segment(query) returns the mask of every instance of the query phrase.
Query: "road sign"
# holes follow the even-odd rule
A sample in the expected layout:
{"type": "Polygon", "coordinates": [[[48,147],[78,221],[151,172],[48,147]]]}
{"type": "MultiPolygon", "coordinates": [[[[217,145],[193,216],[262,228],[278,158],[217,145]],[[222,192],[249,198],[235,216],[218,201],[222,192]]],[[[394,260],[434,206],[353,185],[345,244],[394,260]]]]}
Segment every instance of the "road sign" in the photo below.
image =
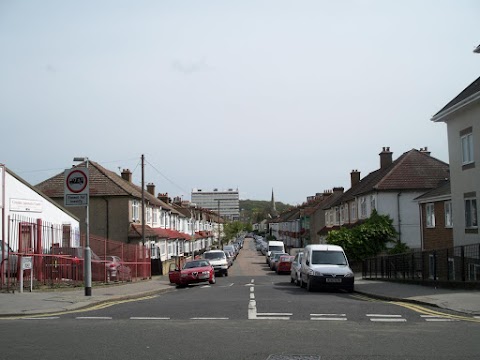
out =
{"type": "Polygon", "coordinates": [[[64,199],[64,206],[87,206],[89,199],[89,177],[88,168],[82,168],[65,169],[64,199]]]}

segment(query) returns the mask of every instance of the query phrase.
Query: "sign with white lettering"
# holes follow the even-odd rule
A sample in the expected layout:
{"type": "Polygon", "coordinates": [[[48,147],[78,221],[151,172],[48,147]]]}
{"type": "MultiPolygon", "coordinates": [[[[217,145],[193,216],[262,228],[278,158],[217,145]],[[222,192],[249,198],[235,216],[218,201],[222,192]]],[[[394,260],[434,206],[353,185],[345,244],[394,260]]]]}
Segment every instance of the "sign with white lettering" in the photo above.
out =
{"type": "Polygon", "coordinates": [[[11,211],[22,212],[42,212],[42,201],[23,199],[17,199],[11,198],[10,201],[10,209],[11,211]]]}
{"type": "Polygon", "coordinates": [[[65,172],[64,200],[64,206],[87,206],[89,199],[89,174],[87,168],[74,168],[70,169],[66,169],[65,172]]]}

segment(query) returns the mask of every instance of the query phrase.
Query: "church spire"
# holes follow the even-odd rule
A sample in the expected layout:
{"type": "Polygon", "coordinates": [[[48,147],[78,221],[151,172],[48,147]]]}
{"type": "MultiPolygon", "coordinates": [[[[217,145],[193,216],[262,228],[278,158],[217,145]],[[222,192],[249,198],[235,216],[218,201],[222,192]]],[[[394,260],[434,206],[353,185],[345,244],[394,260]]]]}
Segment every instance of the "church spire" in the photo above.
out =
{"type": "Polygon", "coordinates": [[[277,211],[275,203],[274,194],[273,188],[272,187],[271,204],[271,214],[272,216],[276,216],[278,214],[277,211]]]}

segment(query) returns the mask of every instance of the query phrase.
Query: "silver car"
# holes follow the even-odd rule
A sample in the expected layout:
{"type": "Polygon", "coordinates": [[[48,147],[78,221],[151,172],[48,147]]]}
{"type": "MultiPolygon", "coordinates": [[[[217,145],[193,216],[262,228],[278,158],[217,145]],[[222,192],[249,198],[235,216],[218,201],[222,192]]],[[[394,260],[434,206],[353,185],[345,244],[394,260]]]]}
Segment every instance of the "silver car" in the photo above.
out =
{"type": "Polygon", "coordinates": [[[300,286],[300,277],[301,263],[303,255],[303,252],[298,252],[295,256],[295,257],[292,263],[291,268],[290,277],[291,275],[290,283],[294,283],[298,286],[300,286]]]}

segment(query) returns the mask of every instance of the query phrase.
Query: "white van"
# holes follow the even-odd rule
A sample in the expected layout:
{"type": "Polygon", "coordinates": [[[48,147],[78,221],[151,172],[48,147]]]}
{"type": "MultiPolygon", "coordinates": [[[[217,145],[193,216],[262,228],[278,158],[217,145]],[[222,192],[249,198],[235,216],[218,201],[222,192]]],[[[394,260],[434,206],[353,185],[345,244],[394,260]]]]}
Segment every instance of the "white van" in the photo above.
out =
{"type": "Polygon", "coordinates": [[[308,291],[312,291],[316,288],[339,288],[344,289],[350,292],[354,292],[354,276],[353,272],[349,266],[348,260],[342,247],[334,245],[307,245],[304,250],[304,254],[302,259],[300,273],[300,282],[302,287],[306,287],[308,291]]]}
{"type": "Polygon", "coordinates": [[[285,253],[285,249],[284,244],[282,241],[275,241],[271,240],[273,241],[268,241],[266,252],[266,263],[269,264],[270,256],[272,251],[277,252],[285,253]]]}

